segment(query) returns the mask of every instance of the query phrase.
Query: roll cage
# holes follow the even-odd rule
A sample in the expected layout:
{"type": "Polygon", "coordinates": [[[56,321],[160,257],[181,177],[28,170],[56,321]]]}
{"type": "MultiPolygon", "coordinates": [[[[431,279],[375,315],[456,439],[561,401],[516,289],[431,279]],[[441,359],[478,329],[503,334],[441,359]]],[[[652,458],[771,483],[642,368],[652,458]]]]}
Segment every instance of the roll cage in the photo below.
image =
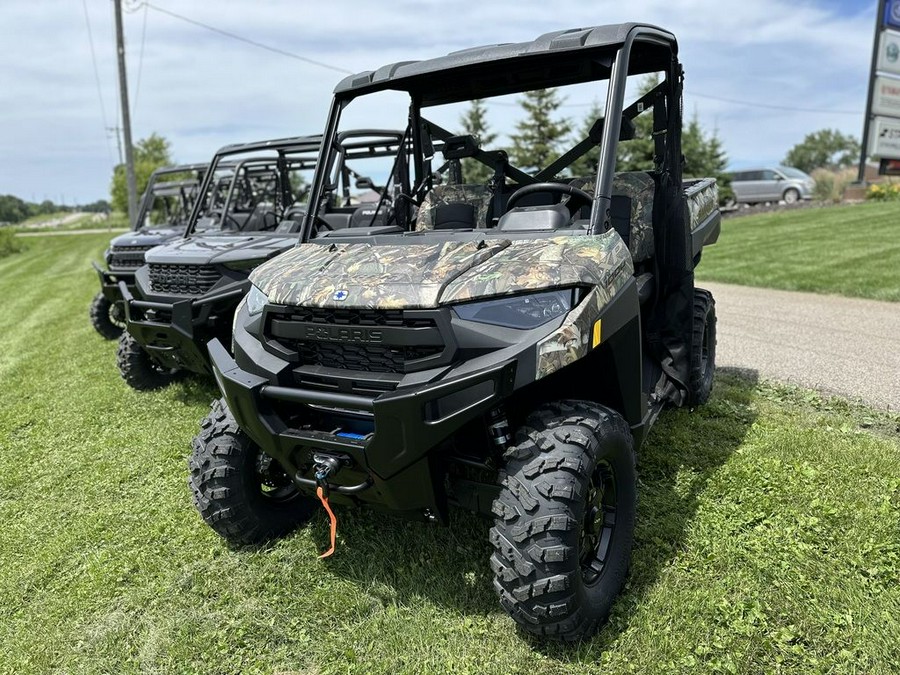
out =
{"type": "MultiPolygon", "coordinates": [[[[409,118],[403,139],[410,144],[409,159],[414,175],[407,186],[397,172],[402,163],[397,161],[393,175],[399,187],[392,205],[395,219],[401,227],[412,221],[414,211],[433,184],[432,162],[436,142],[459,146],[459,158],[470,157],[493,169],[496,181],[510,179],[520,186],[538,183],[554,176],[594,147],[600,147],[599,162],[588,231],[595,235],[611,228],[610,211],[617,142],[628,135],[631,119],[653,108],[656,170],[668,177],[666,182],[681,185],[680,133],[682,72],[677,57],[677,41],[672,33],[654,26],[634,23],[551,32],[530,42],[473,48],[424,61],[400,62],[347,77],[336,87],[323,139],[320,166],[328,166],[335,153],[329,147],[337,140],[341,113],[355,98],[385,90],[398,90],[410,94],[409,118]],[[432,106],[523,92],[539,88],[562,86],[602,80],[609,80],[604,117],[597,121],[589,136],[533,176],[510,165],[504,152],[487,152],[474,145],[474,139],[452,135],[422,115],[422,109],[432,106]],[[625,88],[627,76],[663,72],[664,80],[648,94],[625,106],[625,88]]],[[[315,211],[311,209],[301,226],[301,241],[307,241],[315,235],[315,211]]],[[[310,191],[313,200],[320,199],[326,188],[324,171],[316,171],[310,191]]]]}

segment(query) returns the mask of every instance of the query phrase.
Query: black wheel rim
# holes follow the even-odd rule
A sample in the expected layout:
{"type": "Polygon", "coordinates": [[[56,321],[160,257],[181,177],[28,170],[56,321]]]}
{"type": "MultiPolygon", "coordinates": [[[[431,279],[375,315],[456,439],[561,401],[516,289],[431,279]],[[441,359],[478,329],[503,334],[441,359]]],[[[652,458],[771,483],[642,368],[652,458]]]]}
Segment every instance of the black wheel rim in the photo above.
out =
{"type": "Polygon", "coordinates": [[[295,485],[281,464],[265,453],[259,451],[254,462],[254,477],[260,495],[266,500],[273,503],[283,503],[294,499],[299,494],[295,485]]]}
{"type": "Polygon", "coordinates": [[[617,496],[615,476],[611,466],[605,462],[600,462],[594,472],[589,485],[580,540],[580,564],[584,583],[589,586],[598,582],[604,571],[606,563],[610,556],[612,541],[616,520],[616,500],[617,496]]]}

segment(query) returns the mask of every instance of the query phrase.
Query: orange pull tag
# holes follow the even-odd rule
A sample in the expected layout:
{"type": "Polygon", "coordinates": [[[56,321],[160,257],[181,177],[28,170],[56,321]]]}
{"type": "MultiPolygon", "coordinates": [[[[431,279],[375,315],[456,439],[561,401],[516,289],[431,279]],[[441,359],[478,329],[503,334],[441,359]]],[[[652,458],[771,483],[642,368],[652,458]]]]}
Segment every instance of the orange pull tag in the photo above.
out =
{"type": "Polygon", "coordinates": [[[337,520],[321,487],[317,487],[316,493],[327,513],[330,520],[330,548],[324,553],[319,556],[320,559],[331,556],[335,550],[337,520]]]}

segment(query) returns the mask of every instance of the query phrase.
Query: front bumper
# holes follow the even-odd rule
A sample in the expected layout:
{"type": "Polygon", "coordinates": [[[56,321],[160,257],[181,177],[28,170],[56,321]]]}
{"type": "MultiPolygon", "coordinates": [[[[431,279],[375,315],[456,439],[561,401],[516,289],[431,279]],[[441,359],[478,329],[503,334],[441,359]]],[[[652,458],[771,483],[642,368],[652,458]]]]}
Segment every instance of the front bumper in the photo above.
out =
{"type": "Polygon", "coordinates": [[[124,281],[117,285],[124,302],[127,331],[154,359],[165,367],[183,369],[202,374],[208,374],[210,370],[205,344],[211,336],[230,328],[234,310],[249,288],[249,281],[245,281],[197,298],[188,298],[167,302],[136,299],[124,281]]]}
{"type": "Polygon", "coordinates": [[[101,292],[105,298],[111,302],[118,302],[122,301],[122,296],[120,292],[119,283],[123,282],[132,294],[134,292],[135,284],[135,269],[118,270],[114,269],[104,269],[96,262],[91,263],[98,275],[101,287],[101,292]]]}
{"type": "Polygon", "coordinates": [[[516,360],[507,360],[477,372],[451,379],[403,388],[370,397],[360,395],[272,385],[268,379],[242,369],[217,339],[208,345],[214,375],[231,411],[239,425],[265,452],[277,460],[302,488],[312,494],[314,486],[311,476],[312,454],[319,452],[343,458],[348,469],[338,472],[330,489],[338,500],[351,498],[414,516],[433,515],[442,519],[446,517],[445,486],[437,484],[444,474],[432,465],[440,460],[432,450],[466,423],[490,410],[512,393],[516,382],[516,360]],[[345,419],[352,429],[371,429],[366,433],[346,433],[342,427],[319,429],[310,424],[296,425],[290,418],[291,411],[327,409],[333,419],[345,419]]]}

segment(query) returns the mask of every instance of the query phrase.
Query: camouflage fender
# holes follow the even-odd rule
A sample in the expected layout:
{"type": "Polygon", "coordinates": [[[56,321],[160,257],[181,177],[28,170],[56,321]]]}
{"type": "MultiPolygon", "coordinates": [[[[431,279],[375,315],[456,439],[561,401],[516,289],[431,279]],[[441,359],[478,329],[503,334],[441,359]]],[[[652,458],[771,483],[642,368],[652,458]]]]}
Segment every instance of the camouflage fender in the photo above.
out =
{"type": "Polygon", "coordinates": [[[314,307],[339,307],[343,306],[386,309],[436,307],[441,293],[448,282],[487,260],[510,245],[509,239],[425,244],[404,244],[395,246],[363,244],[303,244],[258,267],[251,275],[250,280],[263,291],[272,303],[314,307]]]}
{"type": "Polygon", "coordinates": [[[579,285],[596,287],[601,297],[607,301],[622,287],[633,273],[631,257],[621,237],[614,230],[598,236],[575,236],[513,241],[480,264],[450,282],[441,296],[441,305],[495,296],[579,285]]]}
{"type": "MultiPolygon", "coordinates": [[[[595,345],[593,339],[594,326],[609,300],[601,288],[597,287],[593,289],[574,311],[569,314],[562,326],[538,344],[536,379],[541,379],[583,358],[595,345]]],[[[597,328],[597,343],[599,344],[600,326],[597,328]]]]}

